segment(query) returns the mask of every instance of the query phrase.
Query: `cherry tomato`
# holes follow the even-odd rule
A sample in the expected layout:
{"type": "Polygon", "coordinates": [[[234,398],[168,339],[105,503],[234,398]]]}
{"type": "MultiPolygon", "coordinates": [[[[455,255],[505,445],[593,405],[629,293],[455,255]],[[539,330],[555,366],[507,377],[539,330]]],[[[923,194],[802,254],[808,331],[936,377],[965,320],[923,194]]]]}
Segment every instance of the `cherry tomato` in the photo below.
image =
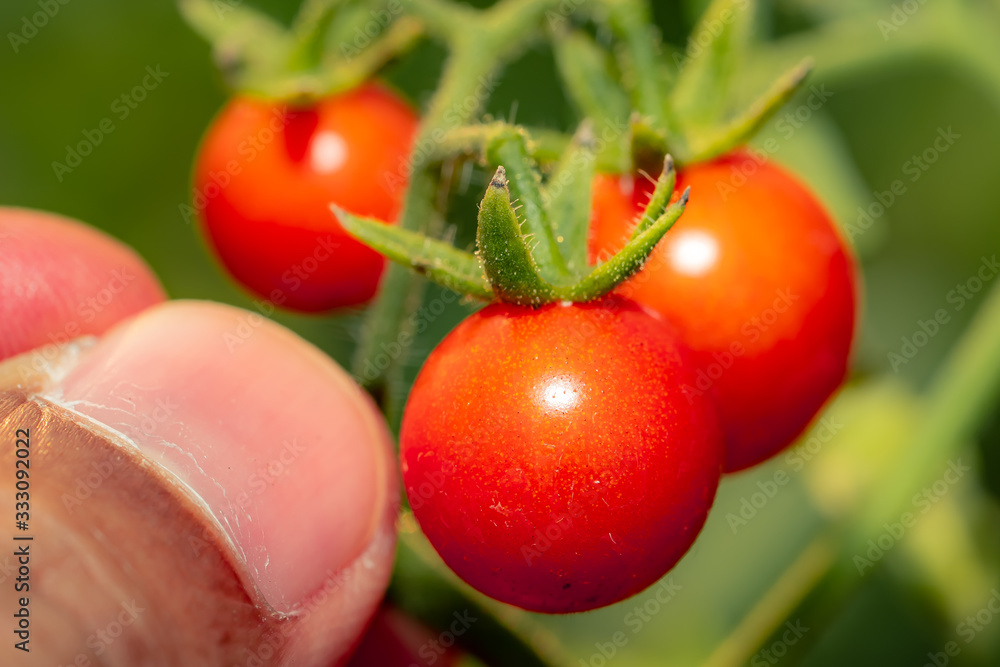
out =
{"type": "Polygon", "coordinates": [[[350,92],[329,97],[307,108],[288,108],[282,104],[237,97],[224,108],[207,133],[195,167],[195,203],[212,246],[227,269],[243,286],[281,306],[302,311],[317,311],[362,304],[375,294],[385,259],[345,234],[328,206],[332,202],[356,214],[393,222],[397,216],[408,170],[406,162],[419,119],[401,99],[380,85],[368,84],[350,92]]]}
{"type": "MultiPolygon", "coordinates": [[[[855,322],[856,293],[854,260],[830,217],[807,188],[778,167],[740,151],[710,163],[693,166],[678,173],[678,193],[690,185],[692,198],[680,219],[654,251],[647,266],[619,291],[660,313],[674,325],[684,344],[694,352],[699,366],[696,382],[684,389],[690,396],[715,395],[726,438],[726,471],[737,471],[764,461],[792,442],[805,428],[846,376],[855,322]]],[[[595,182],[590,246],[592,259],[621,247],[654,186],[643,179],[600,175],[595,182]]]]}
{"type": "MultiPolygon", "coordinates": [[[[372,620],[346,667],[410,667],[431,664],[441,667],[458,667],[463,664],[469,664],[463,659],[466,655],[452,643],[446,647],[440,634],[399,610],[384,603],[372,620]]],[[[453,643],[456,635],[461,635],[471,622],[478,620],[466,611],[464,615],[457,613],[458,626],[449,633],[453,643]]]]}
{"type": "Polygon", "coordinates": [[[723,455],[721,433],[710,398],[687,398],[680,386],[696,381],[669,329],[655,316],[634,303],[614,296],[587,304],[557,303],[534,309],[496,303],[467,318],[432,352],[416,380],[408,401],[401,432],[401,462],[405,486],[416,520],[446,563],[468,583],[496,599],[531,610],[555,613],[575,612],[605,606],[640,592],[667,572],[689,548],[702,527],[719,482],[723,455]]]}

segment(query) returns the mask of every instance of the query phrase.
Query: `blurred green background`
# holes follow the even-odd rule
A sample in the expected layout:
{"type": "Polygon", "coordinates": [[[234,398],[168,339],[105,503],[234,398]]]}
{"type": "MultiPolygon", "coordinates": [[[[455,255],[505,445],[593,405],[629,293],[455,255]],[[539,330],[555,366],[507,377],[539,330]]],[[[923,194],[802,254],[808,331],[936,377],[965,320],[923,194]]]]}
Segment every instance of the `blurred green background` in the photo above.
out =
{"type": "MultiPolygon", "coordinates": [[[[856,224],[858,207],[869,207],[898,178],[907,188],[857,241],[864,272],[864,303],[853,385],[829,411],[843,425],[800,472],[786,456],[724,481],[707,528],[694,549],[671,575],[681,590],[636,631],[628,614],[651,598],[650,593],[591,614],[540,620],[560,637],[581,665],[603,665],[600,647],[622,630],[628,640],[606,664],[628,666],[701,664],[844,501],[865,484],[877,484],[907,452],[892,445],[920,410],[909,393],[924,388],[975,312],[986,289],[956,313],[946,299],[949,291],[975,274],[982,258],[1000,252],[1000,65],[1000,41],[983,45],[984,35],[1000,36],[1000,13],[995,2],[973,3],[994,31],[970,34],[936,25],[936,0],[912,3],[917,13],[897,30],[884,35],[878,19],[891,20],[894,4],[862,0],[763,1],[756,36],[809,51],[797,41],[826,25],[847,25],[862,43],[830,36],[815,40],[818,67],[811,80],[834,95],[795,130],[771,121],[761,138],[774,135],[782,148],[773,156],[810,182],[844,226],[856,224]],[[940,307],[954,316],[911,361],[893,371],[888,358],[940,307]],[[780,469],[792,480],[749,521],[734,528],[729,516],[780,469]],[[908,160],[930,148],[942,127],[960,136],[916,181],[905,171],[908,160]],[[928,32],[947,33],[928,48],[909,48],[907,30],[928,32]]],[[[205,43],[183,24],[172,1],[71,0],[15,52],[8,33],[21,33],[24,17],[40,11],[36,0],[4,0],[0,7],[4,44],[0,48],[0,204],[46,209],[85,221],[130,244],[150,263],[172,298],[210,299],[253,308],[251,298],[222,273],[196,228],[185,223],[178,206],[190,202],[190,170],[200,137],[227,97],[205,43]],[[113,117],[116,129],[61,182],[51,165],[104,118],[113,117]],[[147,66],[158,67],[169,76],[122,120],[112,111],[112,102],[142,80],[147,66]]],[[[889,557],[889,565],[866,577],[859,593],[824,624],[808,627],[815,644],[804,665],[921,665],[957,635],[959,621],[985,604],[998,582],[1000,511],[983,489],[1000,492],[1000,415],[969,448],[966,461],[979,463],[889,557]]],[[[534,126],[569,129],[578,122],[560,87],[550,49],[538,45],[508,68],[487,110],[507,117],[516,103],[517,121],[534,126]]],[[[347,365],[358,329],[358,314],[316,318],[283,313],[275,317],[347,365]]],[[[425,42],[384,74],[418,105],[425,102],[436,81],[445,51],[425,42]]],[[[654,2],[655,18],[667,42],[681,46],[706,2],[654,2]]],[[[976,635],[949,664],[1000,665],[1000,617],[976,635]]],[[[410,378],[428,351],[466,312],[457,304],[417,341],[410,378]]],[[[484,175],[477,173],[469,192],[452,206],[453,218],[473,218],[484,175]]],[[[253,2],[286,21],[295,13],[297,2],[253,2]]],[[[786,110],[794,112],[809,94],[808,87],[786,110]]],[[[752,664],[776,664],[759,655],[752,664]]]]}

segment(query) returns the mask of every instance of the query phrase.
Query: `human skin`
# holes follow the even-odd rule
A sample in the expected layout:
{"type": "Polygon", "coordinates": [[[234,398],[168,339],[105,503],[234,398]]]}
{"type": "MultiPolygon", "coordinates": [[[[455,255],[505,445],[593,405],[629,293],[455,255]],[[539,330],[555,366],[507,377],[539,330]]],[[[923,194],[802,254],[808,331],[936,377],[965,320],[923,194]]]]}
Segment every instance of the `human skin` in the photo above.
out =
{"type": "Polygon", "coordinates": [[[344,665],[383,595],[391,571],[398,490],[390,437],[373,403],[332,360],[290,332],[253,313],[207,302],[166,302],[154,276],[131,250],[75,221],[18,209],[0,209],[0,500],[6,519],[5,538],[31,536],[31,541],[10,542],[0,553],[0,612],[9,633],[24,596],[30,615],[30,653],[20,652],[11,640],[0,646],[0,663],[23,665],[344,665]],[[27,433],[30,467],[28,531],[15,529],[16,441],[27,433]],[[86,319],[79,307],[101,292],[124,266],[132,278],[101,305],[100,318],[86,319]],[[29,545],[27,591],[14,591],[20,573],[16,546],[29,545]],[[63,339],[74,323],[84,335],[63,339]]]}

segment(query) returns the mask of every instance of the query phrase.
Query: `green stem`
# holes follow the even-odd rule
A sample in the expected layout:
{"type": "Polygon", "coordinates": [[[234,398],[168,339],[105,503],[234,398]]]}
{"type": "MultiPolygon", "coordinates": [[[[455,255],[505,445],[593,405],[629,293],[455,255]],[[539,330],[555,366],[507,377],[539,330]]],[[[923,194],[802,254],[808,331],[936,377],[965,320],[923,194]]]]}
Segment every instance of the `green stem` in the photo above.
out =
{"type": "MultiPolygon", "coordinates": [[[[411,157],[412,180],[427,178],[417,189],[411,181],[398,222],[400,228],[411,231],[424,231],[430,215],[435,180],[430,174],[435,147],[447,131],[465,124],[478,112],[497,84],[493,76],[504,64],[518,53],[525,43],[539,34],[545,12],[558,5],[559,0],[503,0],[487,10],[478,12],[444,0],[415,0],[407,5],[412,13],[423,20],[428,30],[444,38],[451,48],[451,55],[447,62],[438,87],[422,121],[411,157]]],[[[386,377],[405,363],[409,348],[401,346],[402,352],[383,369],[373,362],[384,347],[395,341],[423,289],[423,281],[413,278],[408,269],[391,263],[387,268],[377,297],[365,318],[363,339],[355,354],[353,368],[355,377],[377,397],[383,393],[386,377]]]]}
{"type": "Polygon", "coordinates": [[[343,4],[344,0],[306,0],[300,8],[295,20],[292,31],[295,37],[295,45],[292,49],[288,61],[290,70],[309,70],[318,65],[323,54],[323,42],[328,29],[337,9],[343,4]]]}
{"type": "Polygon", "coordinates": [[[407,9],[410,13],[424,21],[433,34],[443,41],[450,42],[459,34],[470,19],[474,19],[477,15],[476,10],[449,0],[407,0],[407,9]]]}
{"type": "MultiPolygon", "coordinates": [[[[911,444],[905,448],[906,457],[895,471],[862,506],[859,512],[835,529],[837,547],[817,560],[818,571],[790,586],[782,578],[763,599],[767,605],[750,612],[708,663],[713,667],[746,664],[757,650],[779,640],[785,622],[802,619],[807,626],[817,627],[846,602],[863,581],[854,557],[865,554],[869,540],[877,539],[884,530],[883,523],[899,521],[901,514],[912,509],[910,502],[914,492],[944,473],[950,458],[958,454],[969,441],[1000,395],[1000,286],[994,286],[968,329],[937,375],[926,397],[927,408],[911,444]]],[[[789,652],[801,657],[819,638],[819,632],[804,636],[789,652]]]]}
{"type": "Polygon", "coordinates": [[[412,48],[423,34],[423,26],[416,18],[403,16],[392,23],[383,35],[362,52],[359,56],[348,62],[341,61],[328,68],[330,73],[326,78],[325,94],[332,94],[353,88],[372,78],[374,72],[378,71],[387,63],[412,48]]]}
{"type": "MultiPolygon", "coordinates": [[[[607,55],[592,38],[581,30],[555,30],[553,48],[563,85],[574,105],[583,116],[590,119],[599,127],[621,127],[627,123],[632,114],[631,105],[615,74],[609,71],[607,55]]],[[[604,142],[603,154],[608,154],[611,160],[617,162],[615,171],[627,171],[631,166],[629,159],[629,134],[623,133],[604,142]]]]}
{"type": "Polygon", "coordinates": [[[812,67],[812,62],[808,59],[800,63],[774,82],[770,88],[744,112],[724,125],[712,127],[707,131],[693,128],[688,132],[688,155],[683,156],[682,162],[689,163],[704,162],[726,153],[755,135],[774,114],[798,91],[812,67]]]}
{"type": "Polygon", "coordinates": [[[593,182],[597,157],[594,148],[593,124],[586,119],[581,125],[565,153],[554,169],[543,193],[543,200],[553,225],[553,234],[568,268],[573,276],[581,279],[589,269],[587,241],[590,227],[593,182]]]}
{"type": "MultiPolygon", "coordinates": [[[[376,361],[385,349],[393,349],[408,313],[407,305],[414,297],[415,290],[422,289],[423,281],[412,276],[408,269],[393,263],[388,263],[380,288],[378,297],[371,306],[364,321],[359,345],[355,353],[353,373],[357,381],[370,389],[378,402],[382,403],[386,373],[392,365],[401,364],[401,359],[390,359],[388,364],[380,364],[376,361]]],[[[419,228],[434,215],[432,204],[436,183],[434,175],[424,168],[413,172],[404,202],[404,213],[400,220],[400,225],[407,229],[419,228]]]]}
{"type": "MultiPolygon", "coordinates": [[[[437,140],[428,146],[427,161],[435,162],[454,157],[471,157],[479,159],[485,155],[486,149],[508,125],[503,120],[486,123],[465,125],[437,133],[437,140]]],[[[565,152],[573,140],[571,136],[559,131],[546,128],[525,128],[529,156],[540,164],[556,164],[565,157],[565,152]]],[[[622,171],[621,158],[606,151],[595,156],[597,170],[614,174],[622,171]]]]}
{"type": "Polygon", "coordinates": [[[786,618],[794,617],[794,612],[808,591],[813,589],[831,568],[836,554],[835,539],[831,534],[824,534],[810,542],[793,563],[747,613],[742,621],[716,648],[707,660],[703,663],[703,667],[730,667],[747,664],[753,655],[763,644],[762,637],[770,636],[776,628],[783,627],[786,618]]]}
{"type": "MultiPolygon", "coordinates": [[[[375,219],[356,216],[336,206],[331,206],[342,226],[348,233],[373,248],[392,261],[405,265],[422,275],[428,276],[432,281],[456,292],[487,301],[493,300],[496,296],[483,275],[484,269],[478,257],[455,247],[448,243],[417,232],[400,229],[375,219]]],[[[431,226],[439,228],[441,224],[437,223],[431,226]]]]}

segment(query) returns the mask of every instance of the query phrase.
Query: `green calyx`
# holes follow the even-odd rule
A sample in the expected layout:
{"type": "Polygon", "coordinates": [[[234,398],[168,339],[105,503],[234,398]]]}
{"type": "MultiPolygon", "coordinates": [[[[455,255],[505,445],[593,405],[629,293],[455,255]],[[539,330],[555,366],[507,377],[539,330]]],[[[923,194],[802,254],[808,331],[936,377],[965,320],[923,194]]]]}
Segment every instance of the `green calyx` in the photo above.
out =
{"type": "Polygon", "coordinates": [[[373,37],[364,32],[372,22],[372,8],[343,0],[304,0],[292,26],[286,27],[271,17],[243,3],[228,3],[215,0],[179,0],[181,14],[190,26],[212,45],[214,58],[230,89],[256,96],[299,104],[352,88],[371,78],[383,65],[411,47],[424,32],[424,26],[419,20],[403,12],[403,4],[396,0],[382,8],[378,34],[373,37]]]}
{"type": "Polygon", "coordinates": [[[594,22],[607,26],[617,41],[613,57],[582,29],[560,27],[553,36],[556,60],[567,95],[581,114],[593,119],[600,128],[619,127],[628,122],[631,108],[638,112],[631,119],[631,133],[619,134],[605,146],[601,162],[619,162],[631,152],[632,165],[641,167],[669,152],[683,165],[707,161],[748,142],[786,101],[800,88],[812,65],[808,59],[777,75],[770,87],[748,99],[741,82],[742,66],[752,59],[751,31],[757,4],[755,0],[713,0],[693,30],[686,48],[676,50],[660,45],[658,35],[651,29],[648,4],[639,0],[596,0],[588,5],[594,22]]]}
{"type": "Polygon", "coordinates": [[[689,198],[688,190],[674,203],[670,205],[676,178],[672,159],[667,156],[653,194],[631,236],[621,251],[594,267],[587,264],[587,231],[590,221],[590,199],[594,157],[588,145],[589,128],[583,127],[568,147],[562,161],[544,187],[527,154],[525,137],[520,131],[501,139],[515,148],[497,146],[497,152],[516,159],[521,178],[515,181],[504,166],[498,166],[480,205],[477,232],[477,250],[474,254],[455,248],[449,244],[332,207],[346,232],[398,263],[404,264],[443,286],[480,300],[494,300],[534,307],[557,301],[584,302],[600,298],[641,270],[655,246],[679,218],[689,198]],[[511,201],[512,190],[526,215],[521,219],[511,201]]]}
{"type": "Polygon", "coordinates": [[[522,224],[511,204],[507,178],[504,166],[499,166],[480,205],[477,233],[477,254],[492,291],[500,300],[526,305],[539,305],[556,299],[556,288],[542,276],[533,254],[542,244],[532,245],[532,235],[523,233],[522,224]]]}

